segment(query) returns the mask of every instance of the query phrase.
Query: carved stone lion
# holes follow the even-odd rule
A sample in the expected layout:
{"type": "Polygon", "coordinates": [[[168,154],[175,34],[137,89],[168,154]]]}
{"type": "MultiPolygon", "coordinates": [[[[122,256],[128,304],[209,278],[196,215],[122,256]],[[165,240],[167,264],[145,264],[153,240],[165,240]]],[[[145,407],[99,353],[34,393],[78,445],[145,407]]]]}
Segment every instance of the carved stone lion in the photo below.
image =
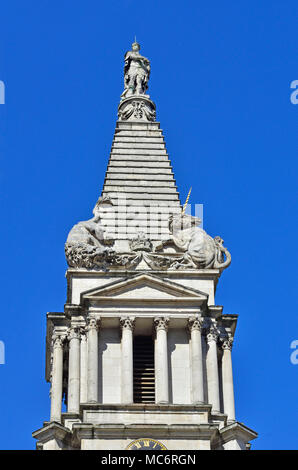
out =
{"type": "Polygon", "coordinates": [[[96,264],[101,264],[106,263],[114,251],[110,247],[115,241],[105,237],[104,229],[101,223],[101,219],[100,206],[103,204],[112,204],[109,198],[100,198],[97,202],[93,210],[94,217],[89,220],[77,223],[70,231],[67,238],[65,246],[65,252],[68,264],[73,267],[82,267],[91,268],[96,264]]]}

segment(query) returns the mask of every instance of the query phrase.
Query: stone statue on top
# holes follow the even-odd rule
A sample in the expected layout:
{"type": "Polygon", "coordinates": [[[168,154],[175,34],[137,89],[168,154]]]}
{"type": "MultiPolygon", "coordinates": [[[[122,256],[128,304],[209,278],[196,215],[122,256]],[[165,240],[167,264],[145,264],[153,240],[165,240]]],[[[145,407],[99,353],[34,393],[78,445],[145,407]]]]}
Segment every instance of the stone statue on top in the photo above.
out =
{"type": "Polygon", "coordinates": [[[150,74],[150,63],[148,59],[140,54],[140,44],[135,41],[132,45],[132,50],[125,53],[125,57],[124,76],[124,91],[121,96],[121,99],[123,99],[133,95],[144,95],[148,87],[148,82],[150,74]]]}

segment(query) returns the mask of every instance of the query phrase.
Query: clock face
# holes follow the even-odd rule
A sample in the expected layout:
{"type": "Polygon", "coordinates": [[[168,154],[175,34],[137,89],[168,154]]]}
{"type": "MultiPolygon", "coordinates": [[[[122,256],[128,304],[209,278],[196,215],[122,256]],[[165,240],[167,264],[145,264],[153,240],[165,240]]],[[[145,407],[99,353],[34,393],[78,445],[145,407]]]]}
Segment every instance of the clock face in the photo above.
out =
{"type": "Polygon", "coordinates": [[[156,440],[148,438],[142,438],[136,440],[132,442],[127,446],[126,450],[167,450],[165,446],[160,442],[156,440]]]}

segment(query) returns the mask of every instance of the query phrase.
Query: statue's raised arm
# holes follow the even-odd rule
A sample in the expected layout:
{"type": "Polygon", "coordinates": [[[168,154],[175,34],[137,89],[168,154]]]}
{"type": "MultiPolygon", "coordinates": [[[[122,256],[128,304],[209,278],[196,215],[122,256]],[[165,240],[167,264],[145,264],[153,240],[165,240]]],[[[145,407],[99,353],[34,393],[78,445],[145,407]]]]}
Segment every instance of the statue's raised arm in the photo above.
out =
{"type": "Polygon", "coordinates": [[[124,91],[121,96],[121,98],[125,98],[134,95],[144,95],[148,87],[148,82],[150,75],[150,63],[148,59],[144,57],[139,53],[140,49],[140,45],[136,41],[132,45],[132,50],[125,53],[125,57],[124,74],[124,91]]]}

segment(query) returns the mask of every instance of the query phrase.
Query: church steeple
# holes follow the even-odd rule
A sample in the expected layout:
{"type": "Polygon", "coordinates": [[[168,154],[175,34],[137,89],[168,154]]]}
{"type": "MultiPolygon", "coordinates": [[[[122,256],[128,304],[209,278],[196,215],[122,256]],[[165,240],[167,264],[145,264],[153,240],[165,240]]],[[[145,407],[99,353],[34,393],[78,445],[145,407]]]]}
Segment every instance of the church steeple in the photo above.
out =
{"type": "Polygon", "coordinates": [[[236,421],[235,413],[231,350],[237,322],[237,314],[222,314],[223,307],[215,305],[216,286],[222,272],[231,263],[231,256],[220,237],[212,237],[199,227],[200,219],[186,214],[181,204],[160,124],[156,120],[156,106],[147,93],[151,62],[140,54],[140,46],[136,41],[125,55],[124,90],[120,99],[116,128],[102,192],[93,210],[93,218],[76,224],[69,233],[65,246],[67,263],[67,297],[64,311],[47,313],[47,363],[46,376],[51,385],[51,420],[33,434],[40,449],[129,449],[168,450],[207,449],[245,449],[257,433],[236,421]],[[62,412],[61,404],[64,395],[68,412],[62,412]]]}

